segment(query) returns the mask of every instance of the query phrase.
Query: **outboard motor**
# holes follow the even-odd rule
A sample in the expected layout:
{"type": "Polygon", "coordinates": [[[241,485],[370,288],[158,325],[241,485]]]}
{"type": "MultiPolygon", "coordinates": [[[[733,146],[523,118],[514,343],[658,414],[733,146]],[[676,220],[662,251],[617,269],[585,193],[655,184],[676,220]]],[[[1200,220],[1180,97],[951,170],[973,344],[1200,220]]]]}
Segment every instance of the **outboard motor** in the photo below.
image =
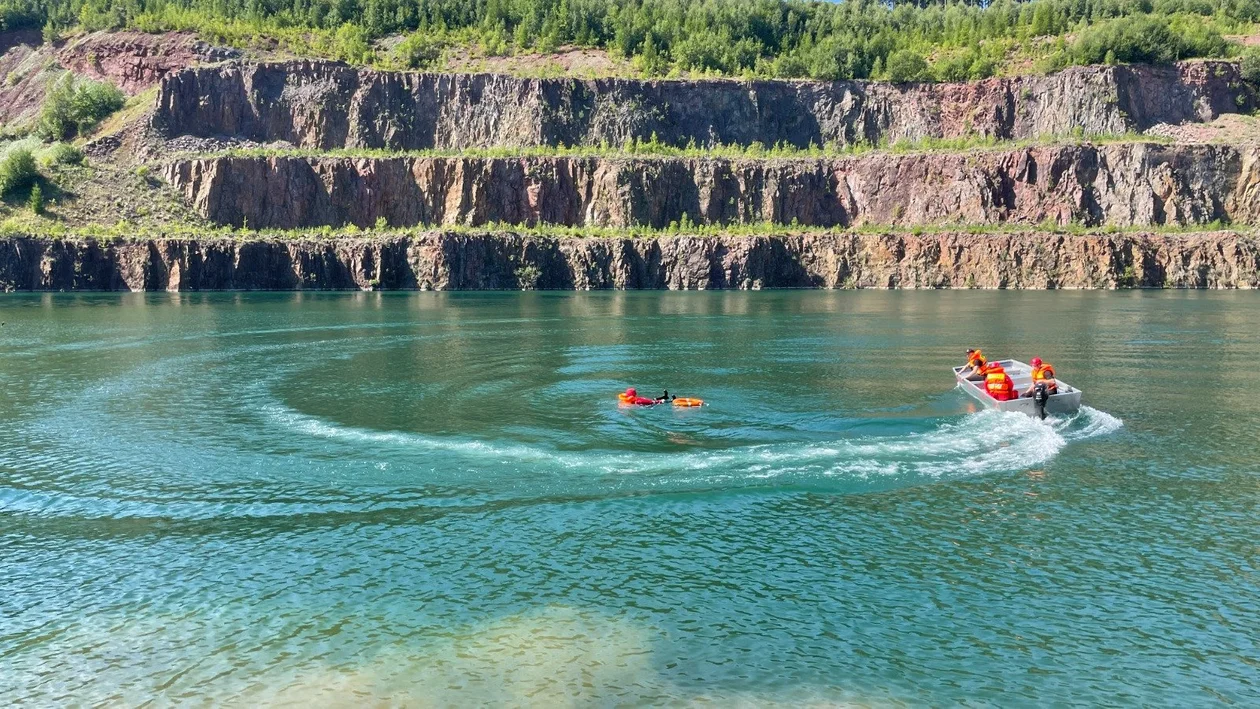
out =
{"type": "Polygon", "coordinates": [[[1035,386],[1032,398],[1034,403],[1035,411],[1041,420],[1045,420],[1047,415],[1045,408],[1049,398],[1048,386],[1044,383],[1040,383],[1035,386]]]}

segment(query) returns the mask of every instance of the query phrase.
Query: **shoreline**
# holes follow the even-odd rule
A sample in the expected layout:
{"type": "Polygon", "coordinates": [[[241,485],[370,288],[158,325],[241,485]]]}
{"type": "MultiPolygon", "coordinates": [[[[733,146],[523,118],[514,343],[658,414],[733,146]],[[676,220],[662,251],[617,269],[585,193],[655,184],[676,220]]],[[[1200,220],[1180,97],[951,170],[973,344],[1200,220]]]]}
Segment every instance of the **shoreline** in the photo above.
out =
{"type": "Polygon", "coordinates": [[[830,289],[1109,289],[1137,288],[1260,289],[1260,237],[1231,231],[1170,233],[1130,232],[1071,234],[1039,230],[977,234],[961,230],[930,232],[831,232],[775,235],[665,235],[652,237],[594,238],[438,230],[400,235],[380,234],[281,239],[213,237],[97,238],[18,236],[0,238],[0,291],[289,291],[312,290],[374,291],[477,290],[684,290],[797,288],[830,289]]]}

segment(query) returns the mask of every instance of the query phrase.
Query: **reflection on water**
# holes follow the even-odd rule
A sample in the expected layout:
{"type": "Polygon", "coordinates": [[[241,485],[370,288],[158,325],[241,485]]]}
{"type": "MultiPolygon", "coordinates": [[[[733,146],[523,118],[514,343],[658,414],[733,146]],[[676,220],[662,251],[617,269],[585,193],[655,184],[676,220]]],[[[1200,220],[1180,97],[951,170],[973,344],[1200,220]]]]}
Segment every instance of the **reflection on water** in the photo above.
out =
{"type": "Polygon", "coordinates": [[[1259,497],[1255,389],[1260,303],[1252,293],[768,293],[674,294],[242,294],[143,296],[25,296],[0,299],[0,537],[6,605],[0,625],[1,690],[20,701],[135,704],[148,700],[312,704],[501,704],[549,706],[591,703],[852,704],[1055,701],[1201,703],[1208,697],[1254,702],[1254,644],[1260,600],[1254,581],[1254,528],[1259,497]],[[1045,358],[1086,395],[1081,414],[1046,421],[982,410],[953,386],[948,367],[976,344],[992,355],[1045,358]],[[706,398],[703,409],[619,409],[614,394],[628,385],[706,398]]]}

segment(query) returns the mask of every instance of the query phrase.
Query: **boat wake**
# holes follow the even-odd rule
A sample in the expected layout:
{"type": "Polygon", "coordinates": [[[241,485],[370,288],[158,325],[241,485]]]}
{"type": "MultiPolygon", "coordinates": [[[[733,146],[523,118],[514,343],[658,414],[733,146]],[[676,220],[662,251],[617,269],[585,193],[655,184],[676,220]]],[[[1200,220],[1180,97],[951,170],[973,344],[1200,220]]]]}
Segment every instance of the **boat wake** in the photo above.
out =
{"type": "Polygon", "coordinates": [[[0,512],[59,517],[189,520],[313,516],[329,518],[511,501],[787,487],[842,494],[896,488],[1024,470],[1047,464],[1070,444],[1110,434],[1123,426],[1118,418],[1085,406],[1074,416],[1038,421],[1022,414],[985,410],[960,416],[888,419],[877,424],[896,433],[872,434],[866,426],[827,433],[814,430],[815,440],[733,444],[714,437],[683,449],[642,451],[616,447],[623,436],[668,436],[660,429],[619,429],[590,436],[585,448],[570,449],[522,436],[464,437],[350,426],[302,412],[273,399],[262,382],[252,390],[256,409],[217,429],[165,429],[161,418],[133,420],[134,427],[108,426],[110,392],[97,391],[23,432],[11,432],[22,444],[7,445],[0,435],[0,472],[9,471],[9,484],[0,484],[0,512]],[[38,488],[22,482],[34,478],[44,480],[38,488]],[[293,445],[302,438],[317,445],[293,445]]]}
{"type": "Polygon", "coordinates": [[[1046,464],[1070,443],[1108,434],[1123,426],[1119,419],[1087,406],[1071,417],[1055,417],[1042,422],[1022,414],[983,410],[918,431],[899,435],[843,437],[821,442],[755,444],[728,448],[646,453],[604,449],[557,450],[541,444],[519,443],[506,444],[395,431],[380,431],[344,426],[276,405],[265,410],[268,422],[299,434],[318,437],[354,449],[371,445],[377,457],[394,468],[431,460],[433,453],[444,453],[446,473],[458,470],[466,477],[507,478],[520,483],[522,476],[551,480],[569,491],[583,487],[582,482],[595,483],[601,488],[684,489],[785,484],[833,483],[838,481],[880,483],[874,487],[897,486],[1027,469],[1046,464]]]}

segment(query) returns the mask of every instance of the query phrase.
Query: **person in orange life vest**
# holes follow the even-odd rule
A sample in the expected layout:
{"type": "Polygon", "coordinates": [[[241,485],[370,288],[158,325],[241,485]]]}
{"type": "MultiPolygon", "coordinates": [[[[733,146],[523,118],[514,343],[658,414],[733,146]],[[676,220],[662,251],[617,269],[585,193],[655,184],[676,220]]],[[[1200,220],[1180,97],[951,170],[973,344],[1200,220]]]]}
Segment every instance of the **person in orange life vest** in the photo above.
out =
{"type": "Polygon", "coordinates": [[[659,403],[654,399],[638,396],[635,388],[628,388],[624,394],[619,396],[619,400],[623,403],[642,406],[651,406],[659,403]]]}
{"type": "Polygon", "coordinates": [[[1032,369],[1032,381],[1028,389],[1024,392],[1024,396],[1031,396],[1039,384],[1045,384],[1049,395],[1057,394],[1057,383],[1055,379],[1055,373],[1052,365],[1043,362],[1040,357],[1034,357],[1030,362],[1032,369]]]}
{"type": "Polygon", "coordinates": [[[998,401],[1004,401],[1018,398],[1018,394],[1015,390],[1013,382],[1000,363],[994,362],[989,364],[985,370],[985,387],[988,394],[998,401]]]}
{"type": "Polygon", "coordinates": [[[972,381],[980,381],[984,380],[984,371],[987,363],[985,358],[980,349],[968,349],[967,354],[968,360],[960,375],[966,379],[972,381]]]}

